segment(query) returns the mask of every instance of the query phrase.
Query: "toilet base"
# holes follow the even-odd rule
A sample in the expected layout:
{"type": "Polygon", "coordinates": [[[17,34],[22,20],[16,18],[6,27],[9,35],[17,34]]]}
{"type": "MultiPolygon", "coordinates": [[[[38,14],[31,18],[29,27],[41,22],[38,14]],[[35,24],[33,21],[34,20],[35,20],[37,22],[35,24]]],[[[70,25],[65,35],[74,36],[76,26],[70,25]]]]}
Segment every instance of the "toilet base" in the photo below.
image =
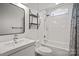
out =
{"type": "Polygon", "coordinates": [[[48,49],[48,47],[39,47],[35,49],[35,56],[50,56],[52,52],[52,51],[50,51],[50,49],[48,49]],[[48,50],[46,51],[46,54],[44,50],[48,50]],[[43,49],[45,49],[43,50],[43,49]],[[42,52],[42,51],[44,51],[42,52]],[[42,50],[41,49],[42,49],[42,50]],[[48,51],[49,50],[49,51],[48,51]],[[48,51],[48,52],[47,52],[48,51]]]}
{"type": "Polygon", "coordinates": [[[44,56],[39,53],[35,52],[35,56],[44,56]]]}

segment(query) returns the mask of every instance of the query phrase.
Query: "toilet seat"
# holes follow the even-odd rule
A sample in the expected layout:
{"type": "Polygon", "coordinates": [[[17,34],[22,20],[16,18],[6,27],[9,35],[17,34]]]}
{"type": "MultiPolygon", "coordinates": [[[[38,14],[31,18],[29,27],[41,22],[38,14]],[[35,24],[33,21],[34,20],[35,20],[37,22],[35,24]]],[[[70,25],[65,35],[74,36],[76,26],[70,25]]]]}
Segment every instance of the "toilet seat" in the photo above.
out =
{"type": "Polygon", "coordinates": [[[51,49],[47,47],[42,46],[38,48],[39,51],[43,53],[51,53],[53,51],[51,49]]]}

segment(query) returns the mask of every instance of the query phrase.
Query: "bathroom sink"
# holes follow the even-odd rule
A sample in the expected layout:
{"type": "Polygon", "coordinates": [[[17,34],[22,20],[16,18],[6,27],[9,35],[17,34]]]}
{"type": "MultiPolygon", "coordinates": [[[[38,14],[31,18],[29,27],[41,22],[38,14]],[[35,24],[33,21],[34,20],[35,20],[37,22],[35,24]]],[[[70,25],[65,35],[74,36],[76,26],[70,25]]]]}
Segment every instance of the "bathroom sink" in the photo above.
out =
{"type": "Polygon", "coordinates": [[[18,47],[32,42],[35,40],[31,40],[24,38],[21,39],[17,39],[16,42],[18,42],[14,45],[17,46],[18,46],[18,47]]]}
{"type": "Polygon", "coordinates": [[[15,44],[27,42],[29,41],[29,39],[23,38],[21,39],[17,39],[16,41],[17,43],[15,44]]]}
{"type": "Polygon", "coordinates": [[[0,55],[2,55],[2,54],[4,55],[4,53],[9,52],[9,53],[6,54],[7,56],[8,54],[13,53],[13,50],[15,53],[16,49],[20,49],[23,48],[24,46],[27,47],[28,45],[31,45],[30,43],[34,43],[35,41],[34,40],[31,40],[26,38],[22,38],[22,39],[17,39],[17,43],[15,44],[15,42],[12,40],[12,41],[8,41],[8,42],[2,42],[2,43],[0,43],[0,55]],[[9,51],[10,51],[10,52],[9,51]],[[12,51],[12,52],[11,52],[12,51]]]}
{"type": "Polygon", "coordinates": [[[8,47],[12,46],[11,47],[15,45],[16,44],[12,41],[10,41],[3,44],[6,46],[10,46],[8,47]]]}
{"type": "Polygon", "coordinates": [[[9,42],[4,42],[0,43],[0,48],[3,49],[8,49],[14,47],[15,43],[12,41],[7,41],[9,42]],[[10,48],[7,48],[8,47],[10,48]]]}
{"type": "Polygon", "coordinates": [[[12,41],[8,41],[10,42],[4,42],[0,43],[0,54],[1,54],[14,48],[14,42],[12,41]]]}
{"type": "Polygon", "coordinates": [[[29,39],[23,38],[21,39],[17,39],[16,42],[18,43],[16,43],[13,41],[4,42],[3,45],[7,47],[13,47],[25,44],[26,42],[27,44],[31,41],[29,39]]]}

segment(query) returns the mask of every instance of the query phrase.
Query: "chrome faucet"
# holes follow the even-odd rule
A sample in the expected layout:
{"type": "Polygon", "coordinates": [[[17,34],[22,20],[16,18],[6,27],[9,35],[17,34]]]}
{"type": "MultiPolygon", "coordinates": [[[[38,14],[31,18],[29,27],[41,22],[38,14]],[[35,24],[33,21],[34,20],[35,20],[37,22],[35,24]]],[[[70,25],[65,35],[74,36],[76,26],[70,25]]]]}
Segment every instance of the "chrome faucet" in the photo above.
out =
{"type": "Polygon", "coordinates": [[[17,35],[18,34],[14,34],[14,36],[13,40],[16,45],[17,42],[17,38],[18,40],[17,35]]]}

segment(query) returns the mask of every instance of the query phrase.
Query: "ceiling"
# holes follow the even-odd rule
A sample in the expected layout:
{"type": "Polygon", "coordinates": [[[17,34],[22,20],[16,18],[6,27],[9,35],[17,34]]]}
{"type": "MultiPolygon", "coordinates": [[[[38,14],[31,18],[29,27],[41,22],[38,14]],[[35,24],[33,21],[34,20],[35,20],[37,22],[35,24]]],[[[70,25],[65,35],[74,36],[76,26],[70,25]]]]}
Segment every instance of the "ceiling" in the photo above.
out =
{"type": "Polygon", "coordinates": [[[39,11],[45,9],[56,6],[56,4],[54,3],[21,3],[24,5],[30,8],[31,9],[39,11]]]}

